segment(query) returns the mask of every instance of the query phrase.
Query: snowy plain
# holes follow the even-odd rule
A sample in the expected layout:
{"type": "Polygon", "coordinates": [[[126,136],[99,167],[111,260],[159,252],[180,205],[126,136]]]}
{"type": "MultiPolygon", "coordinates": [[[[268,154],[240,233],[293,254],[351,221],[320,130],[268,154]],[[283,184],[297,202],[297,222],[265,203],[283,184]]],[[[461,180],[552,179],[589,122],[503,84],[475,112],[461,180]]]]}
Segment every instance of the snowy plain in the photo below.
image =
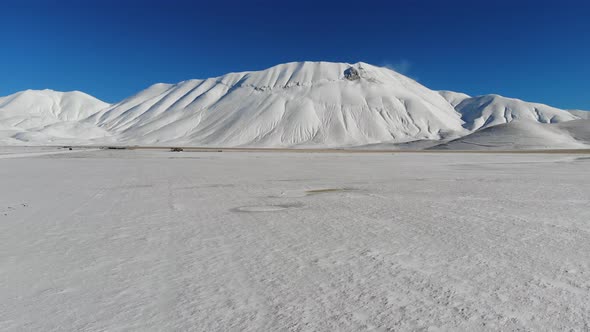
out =
{"type": "Polygon", "coordinates": [[[416,153],[193,152],[174,153],[165,151],[64,150],[0,148],[0,331],[336,331],[440,330],[491,331],[589,330],[590,321],[590,157],[586,154],[416,153]]]}

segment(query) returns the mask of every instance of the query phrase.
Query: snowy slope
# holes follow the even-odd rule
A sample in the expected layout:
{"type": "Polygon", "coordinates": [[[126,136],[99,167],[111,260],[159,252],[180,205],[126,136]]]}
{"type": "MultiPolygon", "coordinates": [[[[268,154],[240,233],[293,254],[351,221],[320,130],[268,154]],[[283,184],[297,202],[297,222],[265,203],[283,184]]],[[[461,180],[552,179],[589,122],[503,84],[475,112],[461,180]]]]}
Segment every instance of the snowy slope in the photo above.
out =
{"type": "Polygon", "coordinates": [[[579,118],[584,119],[590,119],[590,111],[578,110],[568,110],[568,112],[574,115],[579,118]]]}
{"type": "Polygon", "coordinates": [[[110,135],[105,130],[80,121],[109,106],[110,105],[84,93],[76,91],[70,92],[61,92],[50,90],[28,90],[5,97],[0,98],[0,142],[21,141],[37,143],[49,143],[60,137],[67,140],[83,141],[90,139],[110,135]]]}
{"type": "Polygon", "coordinates": [[[574,120],[580,117],[567,111],[548,106],[543,104],[526,102],[518,99],[508,98],[493,94],[474,97],[459,93],[447,91],[441,91],[440,94],[450,103],[454,106],[457,112],[461,113],[465,128],[473,131],[517,120],[529,121],[543,123],[555,123],[574,120]]]}
{"type": "Polygon", "coordinates": [[[320,62],[299,62],[279,65],[263,71],[236,73],[204,80],[191,80],[172,85],[158,84],[91,117],[89,122],[121,134],[122,141],[146,144],[170,143],[196,145],[241,146],[281,146],[286,147],[306,145],[343,146],[388,142],[402,142],[421,139],[439,139],[447,135],[457,135],[464,132],[459,114],[439,94],[396,72],[362,63],[353,64],[320,62]]]}
{"type": "Polygon", "coordinates": [[[521,121],[518,120],[486,128],[444,144],[439,145],[432,148],[433,149],[470,150],[507,150],[530,149],[588,149],[590,146],[583,143],[588,141],[590,130],[590,121],[586,120],[579,120],[555,124],[545,124],[533,121],[521,121]]]}
{"type": "Polygon", "coordinates": [[[471,98],[471,96],[467,95],[468,94],[458,92],[450,91],[446,91],[442,90],[444,91],[439,91],[439,94],[444,98],[454,107],[455,107],[462,102],[467,99],[471,98]]]}
{"type": "Polygon", "coordinates": [[[556,124],[552,125],[567,133],[572,137],[578,141],[589,145],[590,149],[590,119],[586,118],[587,119],[574,120],[556,124]]]}

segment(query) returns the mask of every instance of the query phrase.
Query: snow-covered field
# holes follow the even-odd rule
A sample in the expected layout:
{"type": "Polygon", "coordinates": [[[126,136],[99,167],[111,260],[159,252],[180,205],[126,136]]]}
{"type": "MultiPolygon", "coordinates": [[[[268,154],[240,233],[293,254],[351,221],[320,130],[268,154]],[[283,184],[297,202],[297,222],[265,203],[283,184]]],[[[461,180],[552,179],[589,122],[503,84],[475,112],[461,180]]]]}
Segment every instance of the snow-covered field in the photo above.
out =
{"type": "Polygon", "coordinates": [[[117,151],[98,150],[51,153],[49,148],[19,151],[2,149],[0,157],[0,330],[7,331],[230,331],[258,331],[469,330],[588,330],[590,323],[590,159],[588,154],[312,153],[117,151]]]}

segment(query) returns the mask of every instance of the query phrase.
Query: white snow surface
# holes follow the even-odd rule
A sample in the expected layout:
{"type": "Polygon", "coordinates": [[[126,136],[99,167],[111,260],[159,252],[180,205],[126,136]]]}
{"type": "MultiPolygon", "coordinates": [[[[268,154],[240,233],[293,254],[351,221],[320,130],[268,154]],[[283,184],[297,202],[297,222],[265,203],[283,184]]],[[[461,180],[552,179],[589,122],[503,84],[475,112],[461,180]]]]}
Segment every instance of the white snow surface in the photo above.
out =
{"type": "Polygon", "coordinates": [[[0,172],[0,331],[333,331],[542,331],[584,331],[590,323],[590,197],[589,157],[583,154],[403,153],[261,153],[133,151],[79,151],[51,153],[49,148],[23,149],[3,147],[0,172]]]}
{"type": "MultiPolygon", "coordinates": [[[[275,66],[265,70],[229,74],[214,78],[186,81],[175,84],[156,84],[114,105],[110,105],[80,92],[25,91],[0,99],[0,145],[61,145],[65,144],[88,145],[168,145],[234,147],[358,147],[392,146],[414,142],[412,146],[432,146],[431,142],[444,143],[490,127],[516,120],[537,123],[560,123],[587,117],[582,111],[565,111],[545,105],[492,95],[474,97],[451,91],[434,91],[405,76],[388,69],[360,62],[355,64],[323,62],[294,62],[275,66]]],[[[539,136],[541,146],[550,146],[554,138],[539,136]]]]}

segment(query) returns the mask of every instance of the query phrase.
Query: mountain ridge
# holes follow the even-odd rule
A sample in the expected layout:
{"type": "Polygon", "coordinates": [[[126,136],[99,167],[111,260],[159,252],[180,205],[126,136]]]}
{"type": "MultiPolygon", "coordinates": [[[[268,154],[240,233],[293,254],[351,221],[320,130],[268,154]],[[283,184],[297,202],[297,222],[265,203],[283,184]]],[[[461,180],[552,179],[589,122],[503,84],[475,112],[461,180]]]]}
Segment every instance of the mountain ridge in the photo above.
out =
{"type": "Polygon", "coordinates": [[[514,121],[528,121],[553,124],[584,118],[583,110],[570,112],[545,105],[497,95],[472,96],[452,91],[434,91],[407,77],[392,70],[360,62],[354,64],[325,62],[291,62],[274,66],[265,70],[232,73],[212,78],[187,80],[173,84],[157,83],[117,103],[109,104],[78,91],[62,93],[50,90],[29,90],[0,98],[0,143],[15,144],[21,141],[38,144],[73,141],[90,144],[113,143],[141,145],[249,146],[297,148],[295,147],[345,147],[379,145],[393,145],[416,141],[439,141],[443,143],[461,138],[487,128],[514,121]],[[13,101],[22,95],[26,96],[19,104],[13,101]]]}

